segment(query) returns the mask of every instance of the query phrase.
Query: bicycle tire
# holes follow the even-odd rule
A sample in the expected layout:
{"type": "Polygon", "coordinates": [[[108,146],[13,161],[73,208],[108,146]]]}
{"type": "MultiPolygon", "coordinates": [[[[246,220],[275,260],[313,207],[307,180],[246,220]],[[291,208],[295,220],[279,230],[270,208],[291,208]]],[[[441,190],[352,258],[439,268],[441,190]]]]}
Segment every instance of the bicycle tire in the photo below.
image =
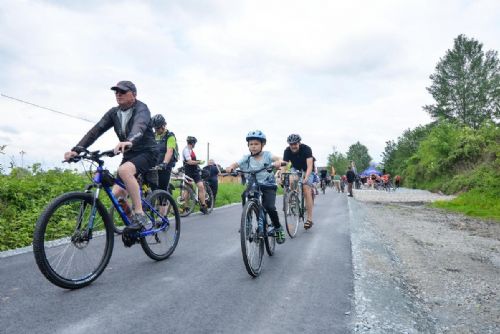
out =
{"type": "Polygon", "coordinates": [[[178,243],[180,236],[181,221],[178,209],[175,201],[171,195],[165,190],[156,190],[149,194],[146,200],[159,214],[155,213],[151,208],[145,206],[145,212],[152,224],[151,228],[157,229],[161,228],[162,230],[156,233],[140,238],[141,246],[147,256],[154,260],[159,261],[167,259],[174,251],[178,243]],[[166,224],[164,218],[168,218],[168,225],[166,224]]]}
{"type": "Polygon", "coordinates": [[[69,289],[77,289],[87,286],[100,276],[106,267],[111,257],[114,243],[114,236],[112,222],[107,210],[101,201],[97,200],[93,232],[91,238],[86,238],[85,231],[91,215],[94,199],[92,193],[76,192],[70,192],[55,198],[44,210],[36,222],[33,239],[33,250],[36,262],[43,275],[52,283],[62,288],[69,289]],[[94,252],[88,245],[99,246],[100,250],[94,252]],[[90,265],[90,269],[80,269],[79,266],[90,265]],[[91,263],[95,253],[96,257],[95,264],[91,263]],[[73,214],[78,218],[74,221],[73,214]]]}
{"type": "Polygon", "coordinates": [[[214,206],[213,193],[209,185],[205,180],[203,183],[205,190],[205,201],[207,208],[207,214],[210,214],[213,210],[214,206]]]}
{"type": "Polygon", "coordinates": [[[197,201],[195,193],[191,187],[189,186],[181,185],[179,188],[180,193],[179,196],[176,201],[179,209],[180,216],[182,217],[186,217],[188,216],[194,211],[195,205],[197,201]],[[187,191],[188,195],[185,199],[182,198],[183,196],[184,191],[187,191]]]}
{"type": "Polygon", "coordinates": [[[286,205],[286,210],[284,213],[286,230],[291,239],[296,236],[298,230],[300,218],[300,202],[296,193],[292,191],[286,198],[287,202],[283,204],[286,205]]]}
{"type": "Polygon", "coordinates": [[[245,203],[243,210],[241,219],[240,232],[241,246],[243,261],[248,274],[253,277],[257,277],[261,273],[264,248],[263,239],[258,236],[258,227],[259,205],[254,200],[250,200],[245,203]]]}
{"type": "Polygon", "coordinates": [[[269,230],[270,226],[268,222],[269,217],[267,215],[264,225],[265,236],[264,237],[264,243],[266,251],[269,256],[273,256],[275,252],[276,245],[276,241],[275,234],[271,235],[270,235],[266,232],[269,230]]]}

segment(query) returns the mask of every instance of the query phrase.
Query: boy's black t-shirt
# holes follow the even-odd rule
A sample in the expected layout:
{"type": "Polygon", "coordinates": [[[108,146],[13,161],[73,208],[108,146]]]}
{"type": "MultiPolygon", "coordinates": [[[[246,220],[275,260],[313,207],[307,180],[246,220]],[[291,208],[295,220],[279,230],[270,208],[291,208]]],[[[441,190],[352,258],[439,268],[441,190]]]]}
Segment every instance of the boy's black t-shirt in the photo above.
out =
{"type": "Polygon", "coordinates": [[[286,148],[284,152],[283,159],[284,161],[292,163],[292,167],[296,169],[296,170],[305,171],[307,170],[307,159],[313,157],[312,153],[312,149],[308,146],[304,144],[300,144],[298,153],[293,153],[289,147],[286,148]]]}

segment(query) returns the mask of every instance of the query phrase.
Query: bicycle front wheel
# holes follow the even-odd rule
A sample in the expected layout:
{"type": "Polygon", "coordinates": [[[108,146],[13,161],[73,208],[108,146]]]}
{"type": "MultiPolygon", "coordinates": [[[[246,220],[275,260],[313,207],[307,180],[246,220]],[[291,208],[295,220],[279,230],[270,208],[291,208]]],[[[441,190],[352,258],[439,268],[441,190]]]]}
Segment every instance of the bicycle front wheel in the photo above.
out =
{"type": "Polygon", "coordinates": [[[300,218],[300,202],[298,196],[294,191],[286,196],[286,201],[284,204],[285,209],[284,211],[285,223],[287,232],[290,237],[293,238],[296,236],[298,229],[300,218]]]}
{"type": "Polygon", "coordinates": [[[36,262],[43,275],[52,283],[62,288],[71,289],[81,288],[93,282],[104,270],[110,259],[113,250],[114,236],[111,218],[103,204],[98,199],[94,207],[93,193],[71,192],[60,196],[48,205],[36,223],[33,241],[33,249],[36,262]]]}
{"type": "Polygon", "coordinates": [[[150,230],[157,231],[151,234],[148,234],[140,239],[141,245],[146,255],[153,259],[158,261],[167,259],[174,251],[178,243],[180,235],[180,230],[181,222],[179,212],[175,201],[169,193],[163,190],[157,190],[148,195],[146,201],[150,206],[144,205],[145,213],[152,225],[150,230]]]}
{"type": "Polygon", "coordinates": [[[244,264],[249,275],[256,277],[261,273],[264,248],[263,238],[259,237],[258,225],[259,209],[259,205],[251,200],[246,202],[243,210],[240,229],[241,247],[244,264]]]}
{"type": "Polygon", "coordinates": [[[196,202],[197,201],[195,193],[191,187],[185,185],[181,185],[179,188],[180,193],[178,198],[177,199],[178,209],[179,207],[179,212],[181,217],[185,217],[189,215],[193,212],[196,202]]]}

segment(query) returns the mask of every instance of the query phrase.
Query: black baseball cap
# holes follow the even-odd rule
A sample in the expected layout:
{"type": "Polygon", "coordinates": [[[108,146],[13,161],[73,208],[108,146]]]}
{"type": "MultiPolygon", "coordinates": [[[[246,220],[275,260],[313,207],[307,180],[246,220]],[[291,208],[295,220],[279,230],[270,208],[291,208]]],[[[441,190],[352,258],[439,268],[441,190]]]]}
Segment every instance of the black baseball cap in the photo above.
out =
{"type": "Polygon", "coordinates": [[[115,86],[111,87],[111,91],[112,90],[132,91],[133,93],[137,93],[137,90],[135,84],[130,81],[119,81],[115,86]]]}

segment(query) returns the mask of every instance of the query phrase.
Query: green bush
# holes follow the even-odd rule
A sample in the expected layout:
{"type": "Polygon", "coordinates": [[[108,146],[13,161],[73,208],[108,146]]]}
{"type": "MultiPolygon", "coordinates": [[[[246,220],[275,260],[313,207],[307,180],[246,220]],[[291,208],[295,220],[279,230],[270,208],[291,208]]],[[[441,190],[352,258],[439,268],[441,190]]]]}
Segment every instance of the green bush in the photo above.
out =
{"type": "Polygon", "coordinates": [[[425,138],[421,140],[416,151],[406,162],[403,174],[405,186],[443,192],[449,194],[459,194],[458,198],[450,202],[435,204],[438,206],[476,216],[495,218],[499,216],[498,205],[500,194],[500,127],[492,122],[485,123],[477,130],[465,126],[461,126],[448,122],[442,121],[432,128],[425,138]]]}
{"type": "Polygon", "coordinates": [[[64,171],[60,170],[52,170],[45,172],[33,168],[34,173],[24,169],[16,168],[8,175],[0,175],[0,234],[2,238],[0,241],[0,250],[6,250],[29,245],[31,243],[35,224],[39,216],[47,204],[55,197],[65,192],[77,189],[83,189],[84,184],[89,183],[88,178],[69,170],[64,171]]]}

